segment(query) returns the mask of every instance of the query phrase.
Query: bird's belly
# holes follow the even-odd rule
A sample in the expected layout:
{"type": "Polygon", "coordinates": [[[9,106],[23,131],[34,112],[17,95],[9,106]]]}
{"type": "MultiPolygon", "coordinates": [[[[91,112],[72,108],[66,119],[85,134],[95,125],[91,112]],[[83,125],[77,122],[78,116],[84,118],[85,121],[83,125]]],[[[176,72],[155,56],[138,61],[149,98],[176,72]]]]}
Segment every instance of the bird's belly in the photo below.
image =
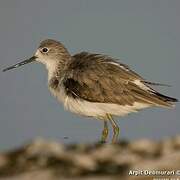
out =
{"type": "Polygon", "coordinates": [[[60,89],[62,90],[57,91],[53,89],[50,89],[51,93],[61,102],[62,102],[65,108],[66,109],[74,113],[85,116],[94,117],[105,117],[107,113],[108,114],[111,114],[117,116],[124,116],[132,112],[137,112],[137,110],[149,107],[149,105],[135,102],[132,106],[126,105],[124,106],[116,104],[106,103],[91,102],[77,98],[74,98],[70,96],[67,96],[63,88],[60,89]]]}
{"type": "Polygon", "coordinates": [[[74,113],[86,116],[92,116],[92,114],[94,114],[90,109],[88,111],[87,109],[84,105],[83,101],[79,100],[76,98],[71,97],[67,95],[66,94],[64,88],[65,87],[61,87],[61,88],[58,89],[60,90],[56,90],[52,88],[50,88],[50,91],[58,100],[60,102],[63,104],[65,109],[70,111],[74,113]],[[91,113],[89,112],[91,111],[91,113]]]}

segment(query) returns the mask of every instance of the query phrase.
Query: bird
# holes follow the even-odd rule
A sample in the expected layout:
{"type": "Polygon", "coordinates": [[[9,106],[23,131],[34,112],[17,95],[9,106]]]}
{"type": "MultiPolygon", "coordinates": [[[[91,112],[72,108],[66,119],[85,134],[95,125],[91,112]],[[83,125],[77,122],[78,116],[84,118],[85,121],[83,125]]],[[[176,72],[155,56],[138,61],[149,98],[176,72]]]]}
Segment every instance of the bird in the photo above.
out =
{"type": "Polygon", "coordinates": [[[94,118],[103,122],[103,127],[101,135],[101,142],[107,142],[109,131],[109,123],[113,130],[111,142],[115,143],[118,141],[120,129],[114,117],[122,117],[130,113],[139,111],[139,110],[151,107],[174,107],[178,99],[167,96],[160,93],[151,87],[154,85],[165,85],[148,81],[147,81],[133,70],[126,64],[119,62],[119,60],[103,54],[85,52],[85,51],[72,55],[69,52],[61,42],[51,39],[46,39],[41,42],[34,55],[30,58],[7,68],[3,69],[3,71],[7,71],[35,61],[44,64],[48,73],[48,86],[51,93],[64,105],[65,109],[77,114],[81,116],[94,118]]]}

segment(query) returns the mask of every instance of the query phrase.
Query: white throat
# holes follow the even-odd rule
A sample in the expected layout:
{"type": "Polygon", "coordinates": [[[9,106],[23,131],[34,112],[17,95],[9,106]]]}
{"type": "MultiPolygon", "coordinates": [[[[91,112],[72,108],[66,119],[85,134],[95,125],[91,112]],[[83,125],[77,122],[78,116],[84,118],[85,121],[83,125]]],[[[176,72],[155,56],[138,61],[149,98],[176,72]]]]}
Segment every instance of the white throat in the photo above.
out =
{"type": "Polygon", "coordinates": [[[51,63],[47,63],[45,64],[46,68],[48,71],[48,80],[50,80],[54,75],[54,74],[57,70],[57,63],[55,60],[54,62],[52,61],[51,63]]]}

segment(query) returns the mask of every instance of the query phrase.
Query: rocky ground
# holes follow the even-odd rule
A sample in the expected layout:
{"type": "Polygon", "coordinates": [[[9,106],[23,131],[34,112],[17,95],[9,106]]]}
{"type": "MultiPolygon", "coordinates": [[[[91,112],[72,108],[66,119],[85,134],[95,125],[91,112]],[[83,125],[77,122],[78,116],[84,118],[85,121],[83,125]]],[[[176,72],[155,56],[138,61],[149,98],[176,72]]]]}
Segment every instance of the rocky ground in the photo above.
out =
{"type": "Polygon", "coordinates": [[[177,137],[170,138],[157,142],[146,139],[143,139],[131,142],[123,141],[117,144],[80,144],[66,145],[55,142],[50,142],[42,139],[38,139],[17,149],[8,152],[0,153],[0,180],[33,180],[58,180],[115,180],[119,179],[126,180],[153,180],[153,177],[168,178],[172,177],[180,180],[180,136],[175,136],[177,137]],[[166,173],[166,175],[153,176],[145,175],[147,173],[155,173],[166,173]],[[132,173],[142,173],[142,175],[136,175],[132,173]]]}

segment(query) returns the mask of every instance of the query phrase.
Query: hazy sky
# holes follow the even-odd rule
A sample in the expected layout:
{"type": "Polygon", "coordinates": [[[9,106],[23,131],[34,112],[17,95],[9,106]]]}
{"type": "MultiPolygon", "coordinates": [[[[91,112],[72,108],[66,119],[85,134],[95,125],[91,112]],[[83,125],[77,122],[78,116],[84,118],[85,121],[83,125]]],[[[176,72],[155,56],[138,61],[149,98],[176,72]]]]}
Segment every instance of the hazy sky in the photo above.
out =
{"type": "MultiPolygon", "coordinates": [[[[40,41],[47,38],[51,38],[59,40],[67,47],[72,54],[81,51],[87,51],[107,54],[119,59],[148,80],[172,85],[174,87],[169,88],[161,87],[161,92],[180,99],[180,13],[179,9],[180,5],[180,0],[74,0],[0,0],[0,68],[2,69],[7,66],[11,65],[31,56],[35,51],[40,41]]],[[[11,148],[38,136],[57,140],[64,143],[75,142],[88,142],[97,141],[101,133],[103,122],[87,118],[82,118],[64,110],[63,106],[58,103],[54,97],[52,97],[47,87],[47,72],[43,66],[35,63],[4,73],[0,72],[0,150],[11,148]],[[70,138],[67,140],[63,139],[64,135],[70,138]]],[[[144,110],[119,119],[118,123],[121,128],[121,137],[126,139],[149,138],[160,139],[169,136],[173,136],[180,133],[180,119],[178,111],[180,111],[180,107],[178,103],[175,109],[164,109],[156,108],[144,110]]]]}

